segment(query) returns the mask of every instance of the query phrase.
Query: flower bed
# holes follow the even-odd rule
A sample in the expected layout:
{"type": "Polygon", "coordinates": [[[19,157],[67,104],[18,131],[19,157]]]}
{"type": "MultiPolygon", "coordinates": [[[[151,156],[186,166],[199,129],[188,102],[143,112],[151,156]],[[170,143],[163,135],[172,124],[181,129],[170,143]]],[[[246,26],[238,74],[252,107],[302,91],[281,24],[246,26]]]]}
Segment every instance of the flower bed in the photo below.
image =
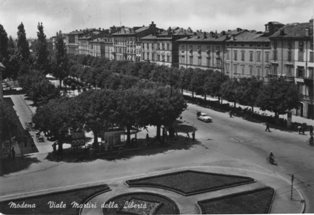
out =
{"type": "Polygon", "coordinates": [[[254,182],[254,179],[247,177],[230,175],[218,174],[188,170],[184,171],[177,172],[161,175],[143,178],[133,180],[129,180],[126,182],[129,186],[134,187],[155,187],[163,189],[170,190],[183,195],[187,196],[226,188],[254,182]]]}
{"type": "Polygon", "coordinates": [[[262,188],[250,191],[243,192],[217,198],[200,201],[198,203],[200,206],[203,214],[244,214],[260,214],[269,213],[271,206],[274,194],[274,189],[269,187],[264,187],[266,188],[262,188]]]}

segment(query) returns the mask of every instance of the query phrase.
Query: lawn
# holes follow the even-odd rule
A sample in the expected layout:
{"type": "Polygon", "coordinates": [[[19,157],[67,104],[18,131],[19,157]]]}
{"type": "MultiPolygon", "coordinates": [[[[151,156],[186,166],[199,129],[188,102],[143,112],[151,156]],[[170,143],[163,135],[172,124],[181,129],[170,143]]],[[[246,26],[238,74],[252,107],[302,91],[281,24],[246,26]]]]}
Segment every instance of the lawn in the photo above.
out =
{"type": "Polygon", "coordinates": [[[129,214],[144,215],[175,214],[179,214],[179,210],[177,206],[173,201],[166,197],[158,194],[139,192],[141,193],[130,193],[117,196],[107,201],[106,204],[110,206],[110,202],[116,204],[118,208],[110,207],[103,207],[103,214],[109,214],[113,215],[118,214],[129,214]]]}
{"type": "Polygon", "coordinates": [[[126,182],[129,186],[134,187],[155,187],[173,191],[186,196],[201,193],[217,190],[249,183],[253,183],[254,179],[247,177],[230,175],[218,174],[202,172],[189,170],[185,171],[176,172],[162,175],[142,178],[133,180],[129,180],[126,182]]]}
{"type": "Polygon", "coordinates": [[[72,214],[78,214],[80,209],[73,206],[74,202],[81,204],[85,202],[88,198],[96,194],[109,191],[109,187],[106,185],[99,185],[97,186],[78,189],[49,194],[32,197],[6,201],[0,203],[0,212],[6,214],[55,214],[53,215],[60,214],[67,214],[65,215],[72,214]],[[13,203],[31,207],[35,206],[35,208],[9,208],[13,203]],[[54,202],[60,205],[65,206],[65,208],[50,208],[49,201],[51,205],[53,201],[54,202]]]}
{"type": "Polygon", "coordinates": [[[256,190],[239,193],[234,194],[213,199],[204,200],[197,203],[200,205],[203,214],[262,214],[269,213],[271,207],[272,201],[274,194],[274,189],[268,187],[257,189],[256,190]]]}

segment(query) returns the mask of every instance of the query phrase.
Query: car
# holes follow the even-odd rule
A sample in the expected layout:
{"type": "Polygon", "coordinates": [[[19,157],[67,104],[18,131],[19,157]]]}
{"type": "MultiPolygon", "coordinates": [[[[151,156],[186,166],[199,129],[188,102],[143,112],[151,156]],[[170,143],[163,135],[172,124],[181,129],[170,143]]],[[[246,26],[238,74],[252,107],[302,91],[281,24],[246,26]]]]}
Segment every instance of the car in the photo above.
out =
{"type": "Polygon", "coordinates": [[[213,120],[210,116],[205,113],[201,112],[198,112],[197,115],[197,119],[205,122],[212,122],[213,120]]]}

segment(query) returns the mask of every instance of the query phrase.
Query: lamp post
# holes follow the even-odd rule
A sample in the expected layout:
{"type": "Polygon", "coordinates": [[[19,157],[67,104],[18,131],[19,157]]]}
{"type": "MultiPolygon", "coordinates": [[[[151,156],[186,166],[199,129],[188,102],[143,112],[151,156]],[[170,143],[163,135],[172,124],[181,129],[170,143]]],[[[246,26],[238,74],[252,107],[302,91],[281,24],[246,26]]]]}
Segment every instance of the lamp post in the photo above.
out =
{"type": "MultiPolygon", "coordinates": [[[[0,110],[0,159],[4,158],[3,157],[3,148],[2,143],[3,145],[2,137],[3,121],[3,112],[4,111],[0,110]]],[[[2,79],[2,72],[5,68],[4,66],[0,61],[0,103],[2,104],[4,102],[3,100],[3,96],[2,79]]]]}

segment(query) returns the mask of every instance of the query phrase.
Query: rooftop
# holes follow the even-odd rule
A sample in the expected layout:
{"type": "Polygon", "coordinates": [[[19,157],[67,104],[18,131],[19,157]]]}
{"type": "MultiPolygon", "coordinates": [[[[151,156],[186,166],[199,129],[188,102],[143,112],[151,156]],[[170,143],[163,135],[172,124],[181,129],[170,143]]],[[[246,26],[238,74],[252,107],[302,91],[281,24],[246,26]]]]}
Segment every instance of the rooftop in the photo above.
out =
{"type": "Polygon", "coordinates": [[[313,35],[313,23],[309,22],[305,23],[296,23],[288,24],[281,28],[272,35],[269,37],[274,38],[311,38],[313,35]]]}

